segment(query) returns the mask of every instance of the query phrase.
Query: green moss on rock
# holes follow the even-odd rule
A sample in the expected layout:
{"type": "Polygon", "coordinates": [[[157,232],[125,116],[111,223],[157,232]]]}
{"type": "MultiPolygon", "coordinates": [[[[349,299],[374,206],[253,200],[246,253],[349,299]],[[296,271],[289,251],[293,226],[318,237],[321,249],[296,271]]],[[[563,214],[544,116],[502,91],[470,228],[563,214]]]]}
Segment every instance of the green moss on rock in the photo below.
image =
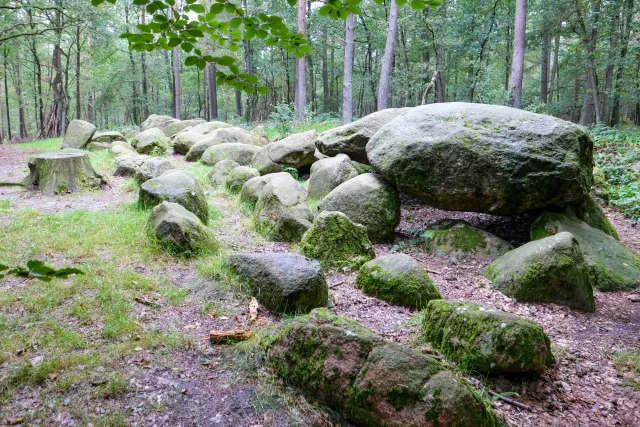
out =
{"type": "Polygon", "coordinates": [[[354,284],[368,294],[392,303],[418,309],[424,308],[430,300],[443,298],[431,279],[420,264],[408,255],[402,254],[391,254],[371,261],[362,266],[354,284]]]}
{"type": "Polygon", "coordinates": [[[315,220],[312,226],[303,236],[301,242],[301,251],[305,256],[316,259],[326,268],[332,268],[347,267],[356,269],[369,260],[375,258],[375,250],[368,237],[366,227],[359,224],[355,224],[344,214],[340,212],[322,212],[315,220]]]}
{"type": "Polygon", "coordinates": [[[423,242],[422,246],[426,252],[435,255],[447,255],[452,254],[458,256],[473,256],[483,258],[490,258],[502,255],[514,248],[511,244],[485,231],[473,227],[465,221],[459,220],[444,219],[437,222],[429,227],[420,237],[423,242]]]}
{"type": "Polygon", "coordinates": [[[565,212],[576,217],[592,227],[600,230],[618,240],[619,238],[617,231],[608,219],[600,206],[592,196],[591,194],[587,194],[580,202],[569,207],[565,212]]]}
{"type": "Polygon", "coordinates": [[[472,304],[443,300],[433,300],[428,305],[423,317],[422,328],[425,340],[431,343],[446,357],[458,363],[462,368],[486,374],[509,373],[520,373],[541,374],[545,367],[555,362],[550,346],[550,341],[540,325],[534,323],[505,312],[472,304]]]}

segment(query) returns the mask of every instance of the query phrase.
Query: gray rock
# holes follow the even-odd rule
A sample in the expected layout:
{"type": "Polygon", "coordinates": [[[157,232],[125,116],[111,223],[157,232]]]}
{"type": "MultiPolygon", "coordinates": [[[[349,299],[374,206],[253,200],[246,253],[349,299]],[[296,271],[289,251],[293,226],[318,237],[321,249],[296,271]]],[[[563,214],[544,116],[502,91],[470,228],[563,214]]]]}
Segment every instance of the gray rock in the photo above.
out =
{"type": "Polygon", "coordinates": [[[147,208],[153,207],[164,201],[174,202],[179,204],[196,215],[203,223],[207,224],[209,215],[207,202],[204,191],[198,180],[191,172],[180,169],[172,169],[155,178],[149,180],[142,184],[140,188],[138,202],[142,207],[147,208]]]}
{"type": "Polygon", "coordinates": [[[91,142],[106,143],[110,144],[116,141],[126,141],[125,137],[120,132],[114,131],[107,131],[103,132],[97,132],[92,136],[91,142]]]}
{"type": "Polygon", "coordinates": [[[578,242],[573,235],[567,232],[562,233],[528,243],[516,249],[509,252],[496,260],[488,267],[486,275],[502,293],[521,302],[546,302],[555,303],[590,312],[595,311],[595,304],[589,271],[578,242]]]}
{"type": "Polygon", "coordinates": [[[354,122],[326,131],[319,135],[316,145],[319,151],[323,154],[329,156],[334,156],[340,153],[346,154],[352,159],[365,164],[369,163],[365,148],[371,137],[383,126],[400,115],[410,110],[409,108],[390,108],[373,113],[354,122]]]}
{"type": "Polygon", "coordinates": [[[418,309],[424,308],[430,300],[442,298],[439,291],[425,271],[424,267],[411,257],[404,254],[393,254],[381,257],[368,262],[361,267],[354,284],[367,294],[392,303],[418,309]]]}
{"type": "Polygon", "coordinates": [[[547,366],[555,363],[549,339],[541,326],[509,313],[468,303],[457,302],[438,299],[429,302],[422,318],[422,329],[425,340],[431,343],[442,355],[468,370],[484,374],[516,373],[541,374],[547,366]]]}
{"type": "Polygon", "coordinates": [[[179,120],[174,118],[170,116],[165,116],[152,114],[140,125],[140,131],[145,131],[151,128],[157,128],[162,130],[163,129],[170,124],[179,122],[179,120]]]}
{"type": "Polygon", "coordinates": [[[347,215],[354,222],[367,226],[368,234],[372,242],[392,241],[395,229],[400,222],[400,199],[397,189],[382,178],[374,174],[362,174],[341,184],[333,190],[322,200],[319,206],[319,211],[339,211],[347,215]]]}
{"type": "Polygon", "coordinates": [[[276,142],[272,142],[268,144],[255,154],[252,160],[252,165],[263,175],[271,173],[281,172],[286,168],[298,168],[310,165],[314,163],[315,159],[314,153],[316,149],[315,144],[317,136],[315,130],[292,135],[276,142]]]}
{"type": "Polygon", "coordinates": [[[211,230],[206,227],[198,217],[180,205],[175,203],[165,201],[154,208],[149,218],[147,228],[152,238],[160,243],[169,253],[183,255],[195,255],[206,250],[214,251],[218,249],[218,245],[216,239],[211,230]]]}
{"type": "Polygon", "coordinates": [[[257,146],[238,143],[225,143],[209,147],[202,155],[201,162],[208,165],[212,166],[220,161],[229,159],[234,161],[243,166],[247,166],[251,164],[251,160],[256,152],[261,149],[257,146]]]}
{"type": "Polygon", "coordinates": [[[117,157],[123,155],[138,155],[134,148],[128,143],[123,141],[117,141],[113,143],[109,146],[109,151],[113,156],[117,157]]]}
{"type": "Polygon", "coordinates": [[[306,313],[315,308],[326,306],[328,299],[328,287],[322,272],[320,264],[314,260],[309,260],[299,254],[283,253],[263,253],[261,254],[243,254],[233,255],[228,258],[228,262],[240,276],[247,281],[258,301],[271,310],[281,313],[306,313]]]}
{"type": "Polygon", "coordinates": [[[138,153],[143,154],[149,154],[153,152],[160,153],[164,153],[168,150],[170,143],[169,139],[165,135],[159,128],[150,128],[135,135],[131,140],[131,144],[138,153]]]}
{"type": "Polygon", "coordinates": [[[215,130],[222,128],[228,128],[233,126],[227,123],[219,121],[211,121],[209,122],[201,123],[191,128],[191,131],[203,134],[205,135],[210,133],[215,130]]]}
{"type": "Polygon", "coordinates": [[[257,136],[250,133],[241,128],[235,127],[229,127],[225,128],[218,128],[207,135],[192,146],[186,155],[185,160],[190,161],[196,161],[200,160],[205,151],[210,147],[222,144],[235,143],[250,145],[261,145],[261,140],[257,136]]]}
{"type": "Polygon", "coordinates": [[[271,240],[287,242],[299,242],[303,235],[312,226],[313,216],[306,202],[306,192],[300,184],[288,174],[284,174],[269,180],[263,188],[255,207],[254,218],[257,230],[271,240]]]}
{"type": "Polygon", "coordinates": [[[182,154],[187,154],[193,145],[204,138],[204,134],[190,130],[186,130],[174,136],[173,141],[173,149],[175,153],[182,154]]]}
{"type": "Polygon", "coordinates": [[[513,249],[512,245],[504,240],[492,234],[474,227],[462,220],[457,220],[445,219],[436,222],[428,227],[421,235],[421,247],[428,253],[434,255],[453,255],[463,257],[469,256],[481,258],[494,258],[502,255],[513,249]]]}
{"type": "Polygon", "coordinates": [[[313,199],[320,200],[341,184],[359,175],[352,162],[346,154],[339,154],[334,157],[327,157],[316,162],[311,167],[311,173],[308,182],[308,198],[313,199]]]}
{"type": "Polygon", "coordinates": [[[220,186],[225,184],[227,176],[232,170],[240,165],[236,162],[232,160],[224,160],[217,163],[213,166],[208,174],[208,178],[211,184],[215,186],[220,186]]]}
{"type": "MultiPolygon", "coordinates": [[[[268,182],[275,177],[285,177],[282,179],[288,180],[287,174],[290,178],[290,174],[284,172],[279,173],[269,174],[249,179],[242,187],[241,196],[241,202],[253,207],[254,207],[262,194],[262,191],[268,182]]],[[[216,166],[224,162],[218,162],[216,166]]]]}
{"type": "Polygon", "coordinates": [[[225,186],[230,192],[237,193],[241,191],[244,185],[249,179],[254,178],[260,176],[260,173],[255,169],[250,167],[244,166],[238,166],[229,172],[225,182],[225,186]]]}
{"type": "Polygon", "coordinates": [[[168,160],[159,158],[153,158],[153,157],[145,160],[135,171],[135,178],[138,183],[143,183],[149,180],[157,177],[169,170],[176,169],[178,167],[168,160]]]}
{"type": "Polygon", "coordinates": [[[621,244],[618,240],[572,216],[545,212],[531,226],[531,240],[537,240],[563,232],[570,232],[579,243],[589,270],[593,287],[603,291],[626,291],[640,288],[640,257],[630,249],[621,244]]]}
{"type": "Polygon", "coordinates": [[[117,157],[115,161],[116,169],[114,173],[115,176],[132,177],[136,175],[136,173],[142,166],[151,157],[144,155],[140,155],[136,154],[130,155],[124,155],[117,157]]]}
{"type": "Polygon", "coordinates": [[[416,107],[385,125],[371,138],[366,148],[369,161],[378,173],[403,190],[438,208],[446,210],[481,212],[502,215],[518,214],[548,208],[563,208],[579,200],[588,193],[592,184],[593,152],[593,140],[584,128],[556,118],[501,106],[460,103],[440,103],[416,107]]]}
{"type": "Polygon", "coordinates": [[[197,126],[206,122],[202,119],[193,119],[189,120],[179,120],[173,121],[167,124],[161,128],[164,133],[166,137],[170,138],[187,128],[197,126]]]}
{"type": "Polygon", "coordinates": [[[80,149],[85,147],[91,140],[96,131],[96,127],[90,123],[82,120],[74,119],[69,124],[66,130],[62,146],[62,148],[76,148],[80,149]]]}

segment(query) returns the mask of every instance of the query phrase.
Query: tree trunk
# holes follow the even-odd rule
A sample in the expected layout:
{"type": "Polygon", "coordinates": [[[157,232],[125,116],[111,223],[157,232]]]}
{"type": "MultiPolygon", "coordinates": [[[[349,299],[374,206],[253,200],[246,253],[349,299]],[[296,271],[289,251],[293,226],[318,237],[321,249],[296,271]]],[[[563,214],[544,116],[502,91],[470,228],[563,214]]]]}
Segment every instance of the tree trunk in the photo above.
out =
{"type": "Polygon", "coordinates": [[[210,120],[218,119],[217,89],[217,84],[215,75],[216,71],[214,64],[207,64],[208,87],[209,103],[209,114],[210,120]]]}
{"type": "Polygon", "coordinates": [[[342,124],[346,124],[351,122],[353,118],[353,103],[352,82],[355,48],[355,15],[350,13],[346,20],[345,41],[344,66],[343,81],[343,94],[342,117],[342,124]]]}
{"type": "MultiPolygon", "coordinates": [[[[181,95],[180,74],[180,70],[179,47],[177,46],[173,48],[173,62],[174,84],[174,116],[177,120],[181,118],[181,95]]],[[[175,11],[177,11],[177,6],[174,2],[173,9],[175,11]]]]}
{"type": "Polygon", "coordinates": [[[0,143],[3,143],[5,140],[4,115],[2,106],[2,102],[3,87],[1,79],[0,82],[0,143]]]}
{"type": "Polygon", "coordinates": [[[440,26],[438,46],[438,50],[436,52],[436,70],[437,74],[435,83],[436,99],[437,104],[446,102],[446,78],[445,74],[446,62],[446,47],[445,43],[446,39],[447,5],[447,1],[444,0],[440,8],[442,21],[440,26]]]}
{"type": "Polygon", "coordinates": [[[81,66],[80,59],[81,61],[81,40],[80,38],[81,34],[81,30],[79,24],[76,27],[76,88],[76,119],[81,119],[81,106],[80,83],[80,78],[81,74],[80,70],[81,66]]]}
{"type": "Polygon", "coordinates": [[[15,73],[16,75],[15,90],[18,101],[19,132],[20,138],[24,139],[28,136],[25,113],[24,101],[22,93],[22,78],[19,52],[16,55],[16,63],[14,66],[15,73]]]}
{"type": "Polygon", "coordinates": [[[509,21],[506,30],[506,42],[505,65],[505,73],[504,90],[508,92],[510,88],[510,73],[512,65],[511,61],[512,59],[511,49],[512,41],[511,26],[512,16],[510,7],[508,11],[509,21]]]}
{"type": "Polygon", "coordinates": [[[606,125],[610,125],[611,121],[612,92],[614,72],[616,57],[618,53],[618,42],[621,37],[620,15],[622,4],[621,2],[615,2],[611,5],[612,9],[611,25],[612,27],[609,44],[610,44],[609,48],[606,72],[605,73],[605,85],[603,98],[602,119],[606,125]]]}
{"type": "Polygon", "coordinates": [[[583,33],[583,39],[582,41],[586,48],[587,52],[588,70],[587,83],[585,86],[585,93],[583,111],[581,118],[581,124],[586,125],[591,123],[592,119],[592,115],[588,113],[591,107],[587,107],[587,103],[592,106],[595,113],[595,122],[600,124],[600,117],[599,94],[597,81],[595,60],[594,58],[597,44],[598,28],[598,24],[600,13],[601,0],[596,0],[593,5],[593,9],[592,13],[593,17],[591,24],[587,26],[582,9],[582,5],[579,0],[574,0],[578,17],[578,21],[583,33]],[[591,94],[587,95],[590,86],[591,94]]]}
{"type": "Polygon", "coordinates": [[[9,102],[9,92],[7,76],[9,71],[8,70],[7,62],[8,52],[7,47],[5,44],[3,53],[4,61],[4,80],[5,92],[6,112],[7,122],[8,140],[10,141],[12,138],[11,122],[9,102]]]}
{"type": "Polygon", "coordinates": [[[386,109],[389,104],[389,83],[392,69],[395,43],[398,25],[398,7],[395,0],[391,0],[390,7],[387,36],[384,55],[378,89],[378,110],[386,109]]]}
{"type": "MultiPolygon", "coordinates": [[[[142,85],[142,95],[143,111],[141,121],[143,121],[147,119],[149,115],[148,90],[147,76],[146,53],[144,50],[141,54],[142,85]]],[[[145,7],[142,7],[141,16],[141,22],[144,26],[146,23],[146,11],[145,7]]]]}
{"type": "Polygon", "coordinates": [[[93,106],[94,102],[93,85],[93,79],[92,56],[92,49],[91,40],[90,36],[87,37],[88,55],[88,61],[89,81],[88,102],[87,109],[88,121],[92,123],[94,122],[94,110],[93,106]]]}
{"type": "Polygon", "coordinates": [[[30,159],[29,163],[30,175],[22,182],[27,189],[40,192],[47,196],[80,191],[84,189],[98,188],[107,183],[105,179],[94,171],[87,154],[68,153],[60,152],[56,153],[39,154],[30,159]]]}
{"type": "Polygon", "coordinates": [[[241,118],[242,118],[242,100],[241,93],[240,91],[236,89],[235,92],[235,109],[236,117],[241,118]]]}
{"type": "MultiPolygon", "coordinates": [[[[257,93],[257,89],[253,94],[246,93],[246,105],[245,118],[247,122],[253,122],[255,119],[255,111],[257,103],[258,91],[257,93]]],[[[244,58],[245,70],[248,75],[253,75],[252,56],[252,48],[250,40],[246,39],[243,41],[244,51],[244,58]]],[[[246,16],[250,15],[249,14],[247,3],[247,0],[242,0],[242,6],[246,16]]]]}
{"type": "Polygon", "coordinates": [[[625,12],[626,20],[621,34],[620,53],[616,75],[616,81],[614,94],[612,102],[611,126],[616,126],[620,121],[620,111],[621,109],[620,94],[623,88],[624,65],[628,50],[628,43],[630,38],[631,24],[633,20],[633,16],[634,0],[625,0],[625,12]]]}
{"type": "Polygon", "coordinates": [[[524,65],[526,26],[527,4],[527,0],[516,0],[516,7],[514,31],[513,53],[512,70],[511,75],[510,88],[513,92],[513,108],[521,108],[524,65]]]}
{"type": "MultiPolygon", "coordinates": [[[[296,118],[299,120],[305,120],[306,96],[306,82],[305,57],[296,59],[296,71],[295,94],[295,108],[296,118]]],[[[306,0],[298,0],[298,13],[297,17],[298,33],[302,34],[306,34],[306,0]]]]}
{"type": "Polygon", "coordinates": [[[548,103],[549,83],[549,72],[551,56],[550,41],[551,40],[549,30],[545,29],[542,37],[541,66],[540,93],[540,98],[541,102],[545,104],[548,103]]]}
{"type": "Polygon", "coordinates": [[[551,72],[550,81],[549,93],[548,100],[549,102],[553,102],[553,98],[557,76],[559,71],[559,63],[558,65],[559,58],[560,34],[556,34],[555,41],[553,53],[553,64],[551,72]]]}
{"type": "Polygon", "coordinates": [[[330,101],[329,82],[328,63],[327,36],[327,29],[325,28],[322,35],[322,74],[323,96],[323,110],[325,114],[331,110],[329,105],[330,101]]]}

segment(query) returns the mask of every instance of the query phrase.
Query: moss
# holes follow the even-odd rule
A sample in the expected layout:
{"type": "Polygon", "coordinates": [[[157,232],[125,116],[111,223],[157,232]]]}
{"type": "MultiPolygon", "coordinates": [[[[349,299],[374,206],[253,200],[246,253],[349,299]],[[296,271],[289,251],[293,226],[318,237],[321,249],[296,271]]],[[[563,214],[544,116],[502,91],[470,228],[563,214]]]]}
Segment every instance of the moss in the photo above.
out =
{"type": "Polygon", "coordinates": [[[440,388],[435,388],[432,395],[433,395],[431,408],[425,413],[425,419],[428,421],[437,422],[438,419],[443,408],[442,400],[439,396],[441,392],[440,388]]]}
{"type": "Polygon", "coordinates": [[[619,238],[617,231],[610,221],[609,221],[601,207],[599,205],[589,193],[579,202],[567,209],[567,213],[576,217],[592,227],[600,230],[618,240],[619,238]]]}
{"type": "Polygon", "coordinates": [[[503,254],[512,248],[509,243],[482,230],[473,227],[464,221],[452,220],[441,220],[433,225],[421,235],[420,239],[424,242],[422,247],[429,253],[439,255],[453,254],[461,256],[473,255],[478,256],[486,256],[490,257],[503,254]]]}

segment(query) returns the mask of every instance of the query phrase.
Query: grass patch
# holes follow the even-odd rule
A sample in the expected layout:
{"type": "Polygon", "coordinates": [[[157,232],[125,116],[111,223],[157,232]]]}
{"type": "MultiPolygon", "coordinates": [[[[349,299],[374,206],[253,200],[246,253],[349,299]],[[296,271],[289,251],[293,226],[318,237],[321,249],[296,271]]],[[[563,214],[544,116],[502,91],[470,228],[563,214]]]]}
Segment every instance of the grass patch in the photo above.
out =
{"type": "Polygon", "coordinates": [[[637,348],[621,350],[613,353],[612,356],[616,368],[624,374],[628,381],[628,385],[636,391],[640,391],[640,347],[635,347],[637,348]]]}
{"type": "Polygon", "coordinates": [[[0,199],[0,211],[2,210],[6,210],[10,208],[11,208],[12,204],[9,200],[4,199],[0,199]]]}
{"type": "Polygon", "coordinates": [[[63,138],[51,138],[42,140],[24,143],[15,144],[11,144],[11,147],[15,148],[29,152],[38,151],[59,151],[62,146],[63,138]]]}

